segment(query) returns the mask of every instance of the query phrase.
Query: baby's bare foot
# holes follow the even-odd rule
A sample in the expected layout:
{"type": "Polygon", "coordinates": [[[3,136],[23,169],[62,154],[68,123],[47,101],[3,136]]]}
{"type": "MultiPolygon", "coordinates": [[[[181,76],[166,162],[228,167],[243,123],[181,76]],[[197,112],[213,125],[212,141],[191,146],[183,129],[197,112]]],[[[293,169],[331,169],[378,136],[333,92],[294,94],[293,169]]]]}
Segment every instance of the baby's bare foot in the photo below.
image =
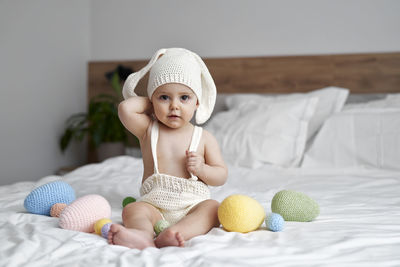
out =
{"type": "Polygon", "coordinates": [[[162,232],[159,235],[155,240],[155,243],[156,247],[160,248],[170,246],[184,247],[184,240],[182,236],[179,232],[174,232],[170,229],[167,229],[162,232]]]}
{"type": "Polygon", "coordinates": [[[112,224],[110,230],[108,234],[108,241],[110,244],[117,245],[125,246],[129,248],[134,248],[142,250],[148,247],[155,247],[154,241],[149,235],[148,233],[138,230],[125,228],[124,226],[117,224],[112,224]]]}

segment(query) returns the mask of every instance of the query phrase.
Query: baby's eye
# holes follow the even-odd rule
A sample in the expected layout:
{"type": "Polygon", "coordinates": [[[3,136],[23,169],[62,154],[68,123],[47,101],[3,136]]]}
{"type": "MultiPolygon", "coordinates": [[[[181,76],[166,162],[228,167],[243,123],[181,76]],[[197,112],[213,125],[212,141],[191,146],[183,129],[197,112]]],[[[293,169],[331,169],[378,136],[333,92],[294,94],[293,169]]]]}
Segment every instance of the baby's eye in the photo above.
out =
{"type": "Polygon", "coordinates": [[[166,95],[162,95],[158,98],[160,98],[160,100],[168,100],[169,97],[166,95]]]}
{"type": "Polygon", "coordinates": [[[184,102],[185,101],[189,100],[189,96],[187,95],[182,95],[181,98],[184,102]]]}

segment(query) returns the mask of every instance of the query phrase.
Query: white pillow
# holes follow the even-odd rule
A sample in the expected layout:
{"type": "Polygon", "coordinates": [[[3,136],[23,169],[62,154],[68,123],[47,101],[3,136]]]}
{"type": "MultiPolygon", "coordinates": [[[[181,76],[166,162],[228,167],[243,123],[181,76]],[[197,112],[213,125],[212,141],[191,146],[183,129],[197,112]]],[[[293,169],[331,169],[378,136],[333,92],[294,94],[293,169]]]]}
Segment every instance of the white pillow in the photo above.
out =
{"type": "Polygon", "coordinates": [[[305,153],[302,167],[307,168],[324,168],[365,167],[400,170],[400,109],[360,109],[344,111],[339,113],[327,120],[317,135],[309,150],[305,153]]]}
{"type": "Polygon", "coordinates": [[[307,138],[308,125],[315,111],[319,99],[315,97],[305,97],[297,100],[275,101],[272,102],[268,99],[254,103],[249,103],[242,105],[238,108],[217,114],[210,122],[207,126],[206,129],[213,133],[219,143],[224,157],[226,161],[232,164],[255,168],[265,163],[273,164],[286,167],[298,165],[302,158],[307,138]]]}
{"type": "Polygon", "coordinates": [[[383,99],[376,100],[360,103],[346,104],[343,108],[343,110],[364,109],[373,108],[400,108],[400,94],[389,94],[383,99]]]}
{"type": "Polygon", "coordinates": [[[349,93],[348,89],[337,87],[328,87],[313,91],[306,93],[301,93],[273,96],[269,95],[265,96],[260,94],[237,94],[226,97],[226,104],[229,110],[230,109],[240,108],[241,105],[246,105],[246,103],[256,103],[260,101],[266,101],[263,99],[269,99],[270,102],[279,101],[300,99],[306,97],[318,97],[319,101],[314,115],[309,124],[307,139],[311,139],[321,127],[325,120],[335,113],[341,111],[341,110],[345,103],[349,93]]]}

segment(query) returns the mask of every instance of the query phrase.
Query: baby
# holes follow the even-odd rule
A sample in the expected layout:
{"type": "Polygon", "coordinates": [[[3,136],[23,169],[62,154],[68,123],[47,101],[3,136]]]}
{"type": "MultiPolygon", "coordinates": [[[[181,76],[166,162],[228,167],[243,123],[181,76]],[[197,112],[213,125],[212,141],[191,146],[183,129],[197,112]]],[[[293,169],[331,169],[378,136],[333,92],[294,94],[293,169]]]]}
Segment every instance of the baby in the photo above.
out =
{"type": "Polygon", "coordinates": [[[217,212],[219,203],[211,199],[208,185],[217,186],[223,185],[227,178],[227,170],[216,139],[208,132],[190,122],[195,113],[196,123],[200,124],[208,120],[214,107],[216,95],[215,85],[205,64],[197,54],[182,48],[160,49],[145,67],[139,71],[130,75],[124,85],[123,92],[125,100],[119,104],[119,116],[125,127],[139,139],[143,158],[144,170],[140,191],[141,197],[139,201],[127,205],[122,212],[123,225],[112,224],[108,237],[109,243],[139,249],[149,247],[184,246],[184,242],[196,236],[204,234],[214,227],[219,227],[217,212]],[[138,97],[134,92],[137,83],[150,69],[150,75],[147,89],[148,97],[138,97]],[[161,232],[155,239],[153,227],[160,220],[167,220],[172,226],[161,232]]]}

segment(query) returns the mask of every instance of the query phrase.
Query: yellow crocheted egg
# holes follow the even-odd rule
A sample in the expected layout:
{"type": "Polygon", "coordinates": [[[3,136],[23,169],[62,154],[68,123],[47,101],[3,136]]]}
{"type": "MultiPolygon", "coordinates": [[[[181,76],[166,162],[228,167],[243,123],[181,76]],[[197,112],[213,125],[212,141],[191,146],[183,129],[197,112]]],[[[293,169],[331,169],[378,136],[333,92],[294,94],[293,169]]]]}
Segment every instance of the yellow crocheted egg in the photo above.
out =
{"type": "Polygon", "coordinates": [[[231,195],[223,200],[221,204],[218,209],[218,217],[220,222],[225,230],[229,231],[245,233],[256,230],[260,227],[263,222],[265,218],[265,213],[264,209],[260,203],[256,200],[250,197],[243,195],[231,195]]]}
{"type": "Polygon", "coordinates": [[[101,230],[104,225],[108,223],[112,223],[112,221],[111,220],[107,218],[105,218],[98,220],[94,225],[94,229],[96,234],[101,235],[101,230]]]}

